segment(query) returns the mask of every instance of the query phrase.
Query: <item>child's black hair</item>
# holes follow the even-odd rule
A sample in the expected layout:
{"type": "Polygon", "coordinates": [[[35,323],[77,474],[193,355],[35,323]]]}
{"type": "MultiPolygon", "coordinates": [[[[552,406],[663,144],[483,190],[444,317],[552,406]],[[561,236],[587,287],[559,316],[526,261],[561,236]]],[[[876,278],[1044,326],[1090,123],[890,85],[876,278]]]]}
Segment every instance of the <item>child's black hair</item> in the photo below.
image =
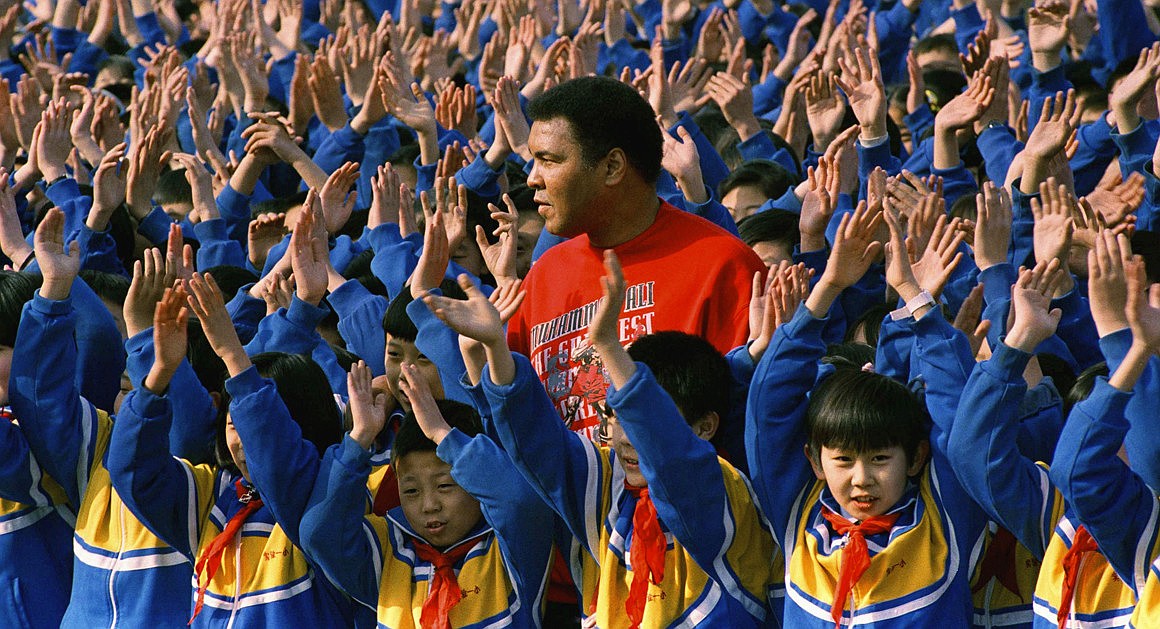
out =
{"type": "Polygon", "coordinates": [[[628,352],[633,360],[645,364],[653,373],[658,383],[673,399],[687,423],[692,424],[712,412],[717,414],[721,423],[727,419],[729,410],[730,372],[724,357],[707,341],[700,337],[676,331],[663,331],[641,337],[629,347],[628,352]]]}
{"type": "Polygon", "coordinates": [[[877,347],[882,324],[885,318],[892,310],[889,304],[883,302],[872,305],[864,310],[861,316],[848,325],[843,341],[850,342],[855,341],[858,332],[862,331],[866,343],[872,347],[877,347]]]}
{"type": "Polygon", "coordinates": [[[777,209],[772,209],[755,213],[741,220],[737,225],[740,237],[745,244],[751,247],[761,242],[772,242],[783,246],[791,253],[800,242],[799,216],[793,212],[777,209]]]}
{"type": "Polygon", "coordinates": [[[797,178],[782,166],[771,160],[758,159],[744,161],[740,166],[731,172],[718,186],[718,198],[723,198],[727,193],[740,186],[754,186],[760,189],[767,199],[776,199],[781,197],[788,188],[798,183],[797,178]]]}
{"type": "MultiPolygon", "coordinates": [[[[404,288],[390,303],[383,317],[382,323],[385,333],[395,339],[414,343],[419,331],[405,310],[413,300],[409,288],[404,288]]],[[[446,277],[441,283],[439,287],[444,296],[454,299],[467,300],[466,295],[456,282],[446,277]]]]}
{"type": "Polygon", "coordinates": [[[923,71],[923,79],[925,87],[925,97],[932,112],[936,112],[965,90],[967,84],[966,79],[960,72],[944,69],[936,68],[923,71]]]}
{"type": "Polygon", "coordinates": [[[267,213],[284,213],[305,203],[307,193],[304,190],[291,195],[282,197],[275,198],[253,203],[251,206],[251,219],[267,213]]]}
{"type": "Polygon", "coordinates": [[[83,268],[77,275],[102,299],[123,306],[132,282],[125,276],[83,268]]]}
{"type": "Polygon", "coordinates": [[[374,250],[368,248],[352,258],[342,272],[343,278],[356,280],[362,284],[367,290],[373,294],[385,297],[388,296],[388,290],[382,282],[371,270],[371,265],[375,254],[374,250]]]}
{"type": "Polygon", "coordinates": [[[245,268],[231,265],[219,265],[204,270],[203,273],[211,275],[221,290],[223,296],[227,302],[232,299],[243,286],[257,282],[259,278],[252,272],[245,268]]]}
{"type": "Polygon", "coordinates": [[[1160,235],[1153,231],[1140,230],[1135,232],[1131,239],[1132,251],[1136,254],[1144,258],[1146,274],[1149,282],[1153,283],[1160,282],[1160,235]]]}
{"type": "Polygon", "coordinates": [[[41,282],[40,276],[10,271],[0,271],[0,346],[14,347],[18,329],[24,305],[32,299],[41,282]]]}
{"type": "Polygon", "coordinates": [[[922,402],[902,384],[883,375],[851,369],[839,369],[819,383],[811,395],[807,410],[806,429],[809,454],[815,461],[819,460],[822,446],[860,453],[900,446],[905,450],[908,462],[914,462],[920,443],[929,438],[929,417],[922,402]]]}
{"type": "MultiPolygon", "coordinates": [[[[437,448],[436,444],[426,437],[415,417],[412,410],[405,415],[395,436],[392,448],[392,464],[396,464],[402,457],[415,452],[434,452],[437,448]]],[[[482,432],[481,418],[472,406],[452,400],[434,400],[446,424],[470,437],[474,437],[482,432]]]]}
{"type": "Polygon", "coordinates": [[[1080,373],[1071,387],[1067,389],[1062,401],[1063,416],[1067,417],[1074,405],[1090,397],[1098,377],[1109,377],[1109,369],[1106,362],[1100,362],[1087,368],[1080,373]]]}
{"type": "Polygon", "coordinates": [[[853,341],[831,344],[827,347],[827,351],[821,362],[825,364],[830,364],[839,369],[848,368],[860,369],[868,363],[873,363],[875,359],[875,348],[864,343],[853,341]]]}
{"type": "MultiPolygon", "coordinates": [[[[272,380],[292,419],[298,426],[304,439],[312,443],[321,457],[329,446],[339,442],[342,436],[343,424],[337,405],[324,372],[311,358],[305,355],[268,352],[253,356],[251,359],[259,374],[272,380]]],[[[216,447],[219,466],[237,470],[226,445],[225,434],[226,415],[230,405],[229,393],[223,387],[216,447]]]]}
{"type": "Polygon", "coordinates": [[[152,200],[159,205],[178,204],[192,204],[192,190],[186,178],[184,169],[167,171],[159,177],[152,200]]]}
{"type": "Polygon", "coordinates": [[[1038,359],[1041,370],[1045,377],[1050,377],[1058,392],[1070,391],[1077,381],[1077,375],[1070,365],[1062,358],[1054,354],[1046,353],[1040,353],[1036,355],[1038,359]]]}

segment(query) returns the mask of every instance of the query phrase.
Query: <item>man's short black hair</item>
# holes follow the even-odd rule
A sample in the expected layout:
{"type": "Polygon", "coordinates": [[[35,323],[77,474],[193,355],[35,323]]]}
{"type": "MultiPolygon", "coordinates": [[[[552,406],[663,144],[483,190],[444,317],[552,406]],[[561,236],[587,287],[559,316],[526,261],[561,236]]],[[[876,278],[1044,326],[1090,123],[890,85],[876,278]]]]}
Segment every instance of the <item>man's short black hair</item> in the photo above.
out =
{"type": "Polygon", "coordinates": [[[743,242],[750,247],[762,242],[772,242],[783,246],[791,252],[800,242],[799,216],[789,211],[777,209],[772,209],[750,215],[738,223],[738,231],[743,242]]]}
{"type": "Polygon", "coordinates": [[[724,357],[706,340],[697,336],[675,331],[663,331],[638,338],[627,350],[633,360],[645,364],[653,373],[658,383],[671,397],[687,422],[691,424],[713,411],[717,414],[721,423],[727,419],[729,408],[730,372],[724,357]]]}
{"type": "Polygon", "coordinates": [[[798,181],[796,177],[779,164],[771,160],[759,159],[745,161],[718,184],[718,198],[722,198],[732,190],[741,186],[753,186],[761,190],[767,199],[776,199],[781,197],[789,187],[796,185],[798,181]]]}
{"type": "Polygon", "coordinates": [[[646,182],[655,183],[661,171],[662,139],[652,108],[633,88],[609,77],[583,77],[565,82],[543,93],[528,104],[527,114],[535,122],[562,118],[568,122],[586,164],[591,165],[615,148],[623,150],[630,164],[646,182]]]}

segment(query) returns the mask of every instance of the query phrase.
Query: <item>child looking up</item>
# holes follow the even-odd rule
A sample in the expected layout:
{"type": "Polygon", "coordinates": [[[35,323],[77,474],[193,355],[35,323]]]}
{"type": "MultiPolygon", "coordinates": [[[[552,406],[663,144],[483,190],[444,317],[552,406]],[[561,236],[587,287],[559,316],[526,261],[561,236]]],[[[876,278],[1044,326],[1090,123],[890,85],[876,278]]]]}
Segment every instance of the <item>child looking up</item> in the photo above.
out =
{"type": "MultiPolygon", "coordinates": [[[[690,387],[676,400],[659,386],[648,367],[634,361],[621,345],[621,326],[616,322],[624,304],[625,284],[615,253],[605,251],[606,276],[601,280],[603,296],[588,327],[591,345],[605,363],[612,386],[602,410],[602,432],[611,446],[599,446],[563,426],[527,358],[508,349],[498,312],[464,275],[459,280],[468,295],[467,303],[432,296],[424,299],[437,315],[458,332],[483,344],[488,364],[481,378],[503,446],[532,486],[563,519],[583,552],[573,567],[581,587],[583,612],[601,628],[660,627],[683,621],[697,627],[745,627],[770,622],[768,600],[776,549],[744,476],[718,457],[709,439],[728,410],[724,405],[683,418],[680,409],[702,408],[707,399],[727,400],[725,380],[690,387]]],[[[707,342],[701,342],[703,361],[715,360],[720,374],[728,373],[723,358],[707,342]]]]}

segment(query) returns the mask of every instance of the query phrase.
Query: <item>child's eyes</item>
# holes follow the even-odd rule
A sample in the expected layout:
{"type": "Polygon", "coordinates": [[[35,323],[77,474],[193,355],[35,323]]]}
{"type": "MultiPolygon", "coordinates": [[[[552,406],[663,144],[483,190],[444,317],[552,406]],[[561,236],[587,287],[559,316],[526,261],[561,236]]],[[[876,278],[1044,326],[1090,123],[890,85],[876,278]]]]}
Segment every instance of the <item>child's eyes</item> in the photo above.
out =
{"type": "Polygon", "coordinates": [[[402,495],[407,495],[409,496],[418,494],[418,490],[413,488],[409,488],[411,489],[405,489],[402,491],[402,495]]]}
{"type": "Polygon", "coordinates": [[[449,490],[455,488],[457,485],[453,483],[444,483],[437,486],[441,490],[449,490]]]}

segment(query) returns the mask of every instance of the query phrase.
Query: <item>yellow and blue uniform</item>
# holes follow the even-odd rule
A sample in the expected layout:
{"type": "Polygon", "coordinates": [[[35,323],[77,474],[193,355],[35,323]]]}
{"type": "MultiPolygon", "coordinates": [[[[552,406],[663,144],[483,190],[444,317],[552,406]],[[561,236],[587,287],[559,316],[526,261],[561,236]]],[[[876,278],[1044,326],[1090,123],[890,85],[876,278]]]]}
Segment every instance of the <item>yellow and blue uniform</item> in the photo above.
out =
{"type": "Polygon", "coordinates": [[[1140,592],[1138,602],[1131,617],[1129,627],[1133,629],[1147,629],[1160,624],[1160,557],[1150,565],[1144,589],[1140,592]]]}
{"type": "MultiPolygon", "coordinates": [[[[452,478],[479,501],[484,518],[461,542],[474,545],[455,567],[463,597],[450,611],[449,620],[456,628],[512,627],[539,628],[551,557],[553,527],[550,510],[531,491],[499,447],[485,435],[469,437],[455,428],[440,443],[435,453],[451,466],[452,478]]],[[[378,627],[393,629],[417,629],[433,571],[432,564],[419,558],[414,548],[414,540],[423,538],[409,524],[399,506],[389,511],[385,517],[365,513],[363,498],[373,455],[347,436],[325,453],[309,507],[301,522],[303,545],[334,584],[360,604],[375,611],[378,627]]]]}
{"type": "Polygon", "coordinates": [[[71,299],[52,301],[37,295],[24,308],[14,349],[10,391],[11,404],[34,456],[52,478],[58,481],[72,504],[78,505],[73,541],[73,584],[69,604],[60,626],[87,629],[98,627],[180,626],[189,620],[189,601],[177,593],[188,591],[193,569],[188,559],[148,530],[123,502],[111,483],[106,465],[113,420],[80,396],[75,380],[77,368],[76,316],[71,299]]]}
{"type": "MultiPolygon", "coordinates": [[[[170,456],[155,445],[167,434],[171,417],[168,400],[139,388],[126,397],[113,433],[108,465],[113,481],[128,505],[150,529],[189,561],[196,561],[243,505],[236,488],[240,475],[230,470],[192,464],[170,456]]],[[[296,523],[283,525],[284,513],[266,503],[247,519],[221,558],[217,573],[207,582],[203,608],[193,621],[195,627],[227,626],[236,627],[288,626],[345,627],[351,623],[349,602],[318,574],[295,541],[296,523]]],[[[232,396],[231,413],[238,428],[253,414],[242,406],[257,406],[276,416],[279,399],[274,384],[259,377],[253,367],[226,383],[232,396]]],[[[182,589],[169,594],[185,602],[188,618],[198,583],[187,581],[182,589]]],[[[283,472],[296,479],[296,452],[284,450],[283,472]]],[[[271,440],[303,441],[300,434],[268,435],[271,440]]]]}
{"type": "Polygon", "coordinates": [[[0,625],[7,627],[55,628],[59,626],[68,603],[72,576],[71,539],[75,519],[63,491],[51,478],[47,477],[32,454],[17,422],[7,418],[11,415],[6,409],[0,412],[0,557],[5,558],[0,568],[0,625]]]}
{"type": "MultiPolygon", "coordinates": [[[[711,443],[697,438],[646,366],[637,363],[637,372],[621,390],[610,389],[607,400],[636,450],[666,541],[663,582],[649,585],[641,627],[777,626],[777,619],[770,616],[769,603],[777,594],[772,567],[780,556],[747,479],[717,456],[711,443]]],[[[485,369],[482,380],[500,440],[525,477],[562,519],[583,551],[567,552],[581,588],[582,611],[604,629],[629,626],[625,606],[633,574],[629,559],[633,538],[632,521],[637,499],[625,487],[625,475],[612,450],[594,444],[564,427],[527,358],[515,352],[516,375],[510,385],[496,386],[485,369]]]]}
{"type": "MultiPolygon", "coordinates": [[[[886,512],[899,515],[890,532],[865,536],[872,563],[853,589],[850,602],[843,612],[841,623],[879,628],[894,627],[969,626],[973,614],[968,579],[982,551],[986,518],[960,487],[946,457],[946,436],[954,408],[947,386],[961,370],[957,334],[935,310],[918,321],[908,320],[901,325],[911,328],[917,370],[926,381],[932,418],[930,463],[918,477],[911,480],[902,498],[886,512]]],[[[826,351],[822,334],[829,318],[815,318],[803,304],[788,323],[778,328],[756,371],[748,399],[746,441],[754,487],[786,553],[786,595],[784,621],[786,627],[832,627],[831,609],[837,589],[845,537],[837,535],[822,516],[823,505],[840,514],[840,508],[823,481],[817,481],[803,453],[808,395],[821,375],[818,363],[826,351]]]]}
{"type": "MultiPolygon", "coordinates": [[[[1032,626],[1039,628],[1058,627],[1057,615],[1064,587],[1063,558],[1075,538],[1078,525],[1074,505],[1065,503],[1053,480],[1058,472],[1024,457],[1015,444],[1018,408],[1027,388],[1022,374],[1032,355],[999,342],[989,360],[976,365],[964,389],[951,438],[951,448],[960,480],[976,500],[997,523],[1011,531],[1023,546],[1042,559],[1032,602],[1032,626]]],[[[1101,551],[1086,554],[1080,566],[1069,614],[1077,626],[1093,623],[1112,627],[1125,625],[1135,603],[1133,588],[1124,584],[1109,564],[1101,551]]],[[[1097,403],[1104,394],[1093,391],[1093,397],[1073,408],[1072,416],[1097,403]]],[[[1059,451],[1065,450],[1067,438],[1061,436],[1054,464],[1060,465],[1059,451]]]]}

